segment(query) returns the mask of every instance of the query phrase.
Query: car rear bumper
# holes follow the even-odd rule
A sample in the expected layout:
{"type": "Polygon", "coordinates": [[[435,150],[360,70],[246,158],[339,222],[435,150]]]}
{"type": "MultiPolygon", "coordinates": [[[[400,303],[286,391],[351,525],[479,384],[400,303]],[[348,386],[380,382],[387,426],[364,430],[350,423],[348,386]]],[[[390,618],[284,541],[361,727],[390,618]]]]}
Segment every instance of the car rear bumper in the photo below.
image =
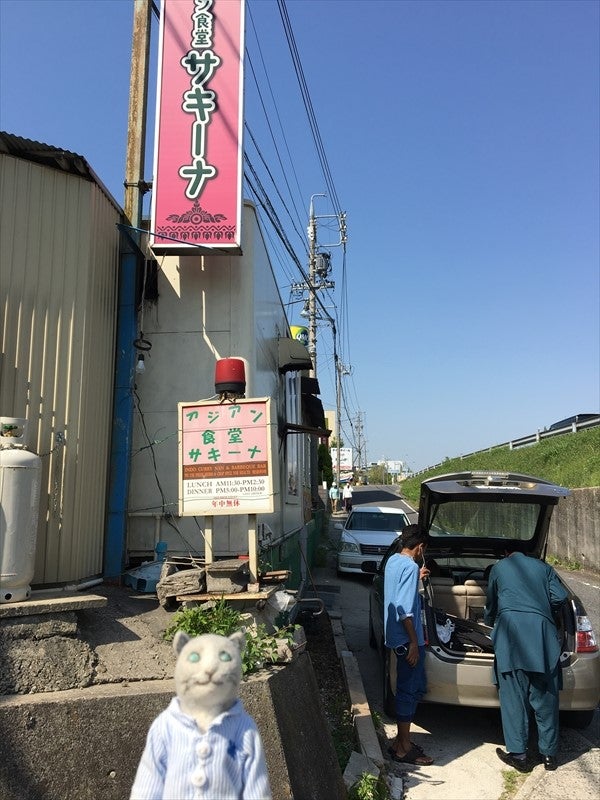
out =
{"type": "MultiPolygon", "coordinates": [[[[427,694],[422,698],[424,702],[492,708],[499,707],[497,689],[493,679],[493,657],[485,654],[473,655],[460,659],[449,659],[445,655],[443,661],[433,650],[427,649],[425,666],[428,686],[427,694]]],[[[563,668],[563,688],[560,693],[559,702],[560,711],[594,710],[598,705],[600,693],[600,653],[580,654],[572,659],[570,664],[563,668]]],[[[392,687],[396,686],[394,677],[392,687]]]]}
{"type": "Polygon", "coordinates": [[[563,685],[560,695],[560,710],[589,710],[597,708],[600,698],[600,653],[595,653],[582,653],[571,659],[571,663],[562,669],[563,685]]]}

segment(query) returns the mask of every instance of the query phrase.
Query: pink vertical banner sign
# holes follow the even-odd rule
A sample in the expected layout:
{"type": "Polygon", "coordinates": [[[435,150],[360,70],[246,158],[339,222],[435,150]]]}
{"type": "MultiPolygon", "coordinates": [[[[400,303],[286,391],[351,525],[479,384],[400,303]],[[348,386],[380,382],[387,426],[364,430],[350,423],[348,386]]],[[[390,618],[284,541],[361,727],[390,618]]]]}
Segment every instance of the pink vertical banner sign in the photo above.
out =
{"type": "Polygon", "coordinates": [[[161,17],[151,232],[150,244],[155,253],[192,253],[199,248],[205,251],[240,252],[241,245],[243,94],[243,56],[244,0],[163,0],[161,17]]]}

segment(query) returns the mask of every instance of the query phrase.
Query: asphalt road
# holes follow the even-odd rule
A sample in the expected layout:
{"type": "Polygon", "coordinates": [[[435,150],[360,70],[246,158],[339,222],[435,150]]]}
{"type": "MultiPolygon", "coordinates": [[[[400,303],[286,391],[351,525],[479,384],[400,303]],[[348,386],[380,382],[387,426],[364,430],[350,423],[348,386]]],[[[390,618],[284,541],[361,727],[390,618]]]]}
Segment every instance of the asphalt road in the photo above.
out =
{"type": "MultiPolygon", "coordinates": [[[[423,703],[417,714],[414,740],[435,758],[435,764],[428,768],[410,768],[405,778],[406,800],[498,800],[504,789],[503,765],[495,755],[495,748],[504,744],[498,710],[434,705],[423,703]]],[[[395,734],[395,724],[383,713],[381,666],[379,656],[368,646],[368,599],[371,576],[336,577],[333,544],[339,535],[333,520],[331,537],[332,545],[328,567],[320,572],[318,580],[331,586],[332,592],[337,595],[347,644],[357,659],[371,711],[380,717],[387,737],[391,740],[395,734]]],[[[599,634],[598,606],[599,588],[592,576],[567,572],[562,575],[577,593],[586,607],[599,634]]],[[[382,486],[356,487],[353,504],[382,504],[398,506],[408,511],[411,521],[416,518],[415,512],[390,488],[382,486]]],[[[600,745],[600,714],[597,710],[593,724],[580,733],[596,748],[600,745]]]]}

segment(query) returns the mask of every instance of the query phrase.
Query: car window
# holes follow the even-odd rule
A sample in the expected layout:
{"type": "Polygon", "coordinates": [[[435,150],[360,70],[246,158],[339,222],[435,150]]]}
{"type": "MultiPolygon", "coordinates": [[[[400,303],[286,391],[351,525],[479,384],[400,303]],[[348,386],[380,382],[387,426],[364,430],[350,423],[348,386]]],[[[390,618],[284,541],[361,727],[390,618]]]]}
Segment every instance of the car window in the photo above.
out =
{"type": "Polygon", "coordinates": [[[541,510],[539,504],[506,502],[470,502],[454,501],[435,506],[432,523],[428,532],[432,538],[448,536],[459,536],[481,538],[494,538],[527,541],[533,539],[541,510]]]}
{"type": "Polygon", "coordinates": [[[351,515],[345,527],[349,530],[392,531],[398,531],[403,530],[407,523],[406,517],[402,514],[396,514],[381,512],[362,512],[351,515]]]}

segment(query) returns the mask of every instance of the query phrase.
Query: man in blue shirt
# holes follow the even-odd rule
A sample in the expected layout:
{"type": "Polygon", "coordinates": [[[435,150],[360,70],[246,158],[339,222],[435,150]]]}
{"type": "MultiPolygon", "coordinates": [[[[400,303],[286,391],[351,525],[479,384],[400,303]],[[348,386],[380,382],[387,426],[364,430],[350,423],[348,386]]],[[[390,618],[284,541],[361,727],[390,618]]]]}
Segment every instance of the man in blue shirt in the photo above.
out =
{"type": "Polygon", "coordinates": [[[425,647],[419,590],[419,579],[429,576],[429,571],[424,564],[424,554],[428,541],[428,534],[414,524],[406,527],[402,533],[398,551],[387,560],[384,577],[384,614],[385,646],[395,651],[397,672],[396,693],[397,736],[389,752],[394,761],[424,766],[432,765],[433,759],[425,754],[420,747],[410,741],[410,728],[420,699],[426,691],[426,680],[424,667],[425,647]],[[417,560],[421,561],[423,565],[420,569],[417,560]]]}

